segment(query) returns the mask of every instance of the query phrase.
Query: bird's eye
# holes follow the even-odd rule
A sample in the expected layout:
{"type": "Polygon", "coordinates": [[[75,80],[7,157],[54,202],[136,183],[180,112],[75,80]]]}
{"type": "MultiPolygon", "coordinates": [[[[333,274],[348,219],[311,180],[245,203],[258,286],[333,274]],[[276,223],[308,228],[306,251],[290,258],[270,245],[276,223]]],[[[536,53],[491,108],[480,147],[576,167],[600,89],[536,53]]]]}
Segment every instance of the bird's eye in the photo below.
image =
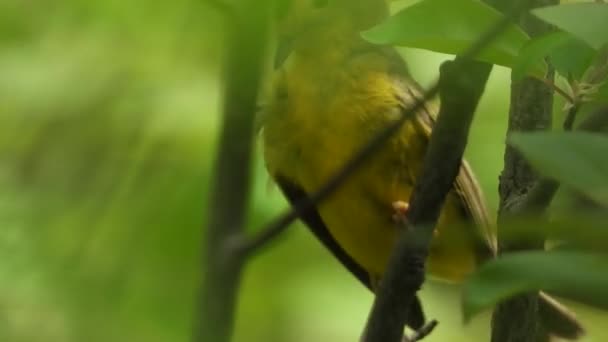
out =
{"type": "Polygon", "coordinates": [[[312,0],[312,6],[317,9],[320,9],[325,7],[329,4],[329,0],[312,0]]]}

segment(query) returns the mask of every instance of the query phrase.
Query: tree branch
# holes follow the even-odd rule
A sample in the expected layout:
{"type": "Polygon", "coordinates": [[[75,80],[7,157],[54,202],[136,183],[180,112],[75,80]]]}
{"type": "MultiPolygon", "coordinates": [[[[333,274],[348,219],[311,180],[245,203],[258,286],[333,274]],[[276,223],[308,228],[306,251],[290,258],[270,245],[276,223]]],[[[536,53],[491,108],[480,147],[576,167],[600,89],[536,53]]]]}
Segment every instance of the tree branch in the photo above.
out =
{"type": "MultiPolygon", "coordinates": [[[[518,203],[524,201],[527,193],[531,194],[528,198],[530,207],[538,208],[537,202],[550,200],[557,189],[555,181],[542,181],[536,191],[528,192],[538,180],[538,176],[524,159],[515,149],[508,145],[505,152],[505,165],[500,177],[499,191],[500,195],[499,224],[498,236],[499,248],[499,253],[530,249],[543,249],[545,239],[541,236],[534,238],[529,237],[524,241],[507,241],[504,237],[509,233],[501,229],[501,223],[506,217],[516,215],[513,209],[518,207],[518,203]]],[[[538,80],[529,77],[519,82],[512,82],[508,134],[515,131],[529,131],[549,129],[551,125],[553,96],[552,89],[538,80]]],[[[494,311],[493,318],[492,342],[536,342],[547,334],[541,330],[538,314],[538,294],[530,293],[517,296],[498,305],[494,311]]],[[[528,14],[522,18],[522,26],[532,37],[540,35],[551,30],[549,26],[532,17],[528,14]]],[[[539,7],[558,3],[558,0],[533,0],[530,7],[539,7]]]]}
{"type": "Polygon", "coordinates": [[[201,294],[200,311],[201,317],[195,328],[193,340],[200,342],[206,341],[223,342],[229,341],[231,335],[236,295],[240,279],[241,269],[244,259],[232,251],[232,237],[244,234],[244,224],[250,186],[250,176],[254,127],[254,116],[264,56],[269,18],[269,4],[254,0],[244,0],[239,3],[238,12],[226,26],[230,29],[226,62],[226,85],[224,99],[224,112],[219,147],[217,153],[206,230],[206,258],[203,262],[205,272],[201,294]]]}
{"type": "Polygon", "coordinates": [[[557,86],[553,80],[549,80],[544,77],[534,76],[530,76],[542,82],[548,87],[550,88],[565,99],[568,103],[573,104],[576,100],[564,90],[558,86],[557,86]]]}
{"type": "MultiPolygon", "coordinates": [[[[558,181],[545,177],[541,177],[524,196],[520,197],[515,201],[505,204],[505,211],[509,213],[510,216],[525,216],[534,215],[538,216],[542,215],[549,206],[558,190],[560,185],[558,181]]],[[[571,131],[574,124],[575,118],[580,108],[579,103],[573,103],[569,109],[563,124],[564,130],[571,131]]]]}
{"type": "Polygon", "coordinates": [[[409,203],[408,216],[409,224],[401,233],[388,265],[387,270],[380,283],[379,290],[371,312],[363,338],[365,342],[388,341],[401,341],[404,324],[407,318],[407,311],[424,280],[424,265],[434,228],[446,196],[451,189],[460,168],[462,157],[468,137],[469,127],[479,100],[482,94],[491,69],[490,64],[458,58],[452,62],[442,64],[439,83],[440,89],[441,107],[437,122],[434,128],[425,159],[421,177],[416,184],[409,203]]]}
{"type": "Polygon", "coordinates": [[[569,106],[568,110],[567,110],[565,119],[563,123],[563,129],[566,131],[571,131],[573,128],[576,117],[580,109],[581,105],[579,98],[571,103],[570,102],[569,106]]]}
{"type": "MultiPolygon", "coordinates": [[[[510,205],[507,211],[512,215],[517,216],[540,215],[546,210],[551,203],[560,186],[559,182],[542,176],[539,181],[533,186],[527,194],[510,205]]],[[[603,107],[593,112],[577,126],[576,130],[580,131],[595,132],[599,132],[608,129],[608,107],[603,107]]],[[[568,124],[564,123],[565,128],[572,127],[573,123],[568,124]]],[[[577,113],[571,113],[573,117],[577,113]]]]}

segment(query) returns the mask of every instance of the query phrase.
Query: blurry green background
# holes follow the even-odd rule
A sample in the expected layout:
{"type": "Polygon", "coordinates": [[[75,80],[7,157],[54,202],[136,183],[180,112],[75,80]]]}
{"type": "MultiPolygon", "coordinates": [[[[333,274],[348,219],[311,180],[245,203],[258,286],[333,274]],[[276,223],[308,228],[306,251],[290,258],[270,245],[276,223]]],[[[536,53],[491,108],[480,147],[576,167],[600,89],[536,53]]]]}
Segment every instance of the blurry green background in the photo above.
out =
{"type": "MultiPolygon", "coordinates": [[[[74,0],[52,1],[1,0],[0,13],[0,341],[188,341],[194,323],[195,304],[200,283],[206,200],[219,122],[223,25],[221,17],[200,1],[188,0],[162,1],[74,0]]],[[[350,276],[299,224],[250,262],[244,273],[234,341],[357,341],[373,296],[350,276]]],[[[498,175],[502,165],[508,94],[508,70],[496,68],[475,122],[467,155],[480,179],[492,208],[496,208],[498,175]]],[[[489,314],[463,327],[459,309],[458,286],[427,282],[422,295],[428,315],[441,323],[429,341],[485,341],[488,335],[489,314]]],[[[279,193],[270,186],[261,161],[257,157],[249,227],[257,229],[286,206],[279,193]]],[[[426,52],[403,50],[415,75],[426,86],[435,78],[437,67],[446,57],[426,52]]],[[[605,341],[608,337],[602,326],[608,314],[573,304],[590,331],[586,341],[605,341]]]]}

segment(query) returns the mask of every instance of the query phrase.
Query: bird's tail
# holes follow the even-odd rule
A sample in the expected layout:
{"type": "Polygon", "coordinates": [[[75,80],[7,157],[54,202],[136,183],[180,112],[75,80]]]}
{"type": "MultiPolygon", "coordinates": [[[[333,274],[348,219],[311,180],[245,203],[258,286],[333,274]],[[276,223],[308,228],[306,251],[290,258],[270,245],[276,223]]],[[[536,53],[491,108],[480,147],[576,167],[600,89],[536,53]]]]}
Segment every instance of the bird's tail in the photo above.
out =
{"type": "Polygon", "coordinates": [[[545,293],[541,292],[539,295],[539,312],[542,323],[545,328],[552,335],[565,339],[572,340],[576,340],[584,334],[584,329],[573,313],[567,308],[556,300],[545,293]]]}

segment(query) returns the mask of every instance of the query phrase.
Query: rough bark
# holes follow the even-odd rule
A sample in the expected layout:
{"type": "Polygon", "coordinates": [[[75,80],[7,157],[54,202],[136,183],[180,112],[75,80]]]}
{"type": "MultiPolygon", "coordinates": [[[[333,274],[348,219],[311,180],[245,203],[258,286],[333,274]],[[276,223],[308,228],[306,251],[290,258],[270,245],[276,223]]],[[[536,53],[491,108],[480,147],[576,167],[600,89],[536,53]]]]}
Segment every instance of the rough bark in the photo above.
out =
{"type": "MultiPolygon", "coordinates": [[[[502,228],[501,223],[509,217],[515,215],[512,209],[517,207],[520,202],[524,201],[529,191],[539,180],[538,176],[520,154],[510,146],[506,146],[504,161],[504,168],[500,176],[499,190],[500,200],[498,237],[499,253],[506,253],[519,250],[540,249],[544,248],[544,240],[542,236],[528,236],[525,240],[517,241],[506,241],[502,236],[508,233],[502,228]]],[[[530,78],[526,78],[520,81],[512,82],[511,89],[511,100],[507,136],[512,132],[543,130],[550,129],[552,125],[553,91],[540,81],[530,78]]],[[[492,337],[492,342],[536,342],[548,339],[541,327],[538,312],[538,296],[535,292],[517,296],[498,305],[494,312],[492,320],[493,324],[492,337]]],[[[530,36],[534,37],[548,32],[552,28],[529,15],[525,15],[521,20],[521,24],[530,36]]],[[[558,0],[533,0],[530,7],[537,7],[557,4],[558,0]]]]}

